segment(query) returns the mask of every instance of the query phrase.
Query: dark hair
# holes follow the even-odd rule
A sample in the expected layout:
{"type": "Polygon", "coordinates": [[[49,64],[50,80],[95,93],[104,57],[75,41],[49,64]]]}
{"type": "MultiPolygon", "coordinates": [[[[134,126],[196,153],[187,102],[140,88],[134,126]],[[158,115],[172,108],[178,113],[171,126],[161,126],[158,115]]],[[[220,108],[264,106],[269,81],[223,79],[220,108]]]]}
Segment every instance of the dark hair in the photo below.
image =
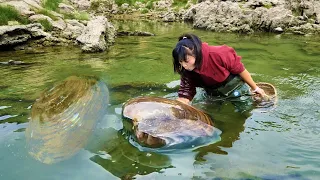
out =
{"type": "Polygon", "coordinates": [[[174,72],[177,73],[181,74],[184,70],[180,63],[182,61],[186,61],[187,55],[189,55],[195,57],[195,67],[198,68],[201,66],[202,60],[202,53],[201,49],[202,43],[199,37],[193,34],[183,34],[178,38],[179,42],[176,45],[172,52],[174,72]]]}

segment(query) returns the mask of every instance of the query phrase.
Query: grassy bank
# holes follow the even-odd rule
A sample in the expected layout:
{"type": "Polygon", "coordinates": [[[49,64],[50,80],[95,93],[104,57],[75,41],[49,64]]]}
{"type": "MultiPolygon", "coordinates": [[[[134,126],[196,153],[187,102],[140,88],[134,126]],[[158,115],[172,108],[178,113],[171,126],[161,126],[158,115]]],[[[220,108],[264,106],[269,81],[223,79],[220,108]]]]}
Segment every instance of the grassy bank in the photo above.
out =
{"type": "Polygon", "coordinates": [[[14,7],[10,6],[4,6],[0,5],[0,25],[7,25],[8,23],[8,21],[17,21],[21,24],[28,24],[29,22],[27,18],[19,14],[19,13],[14,7]]]}

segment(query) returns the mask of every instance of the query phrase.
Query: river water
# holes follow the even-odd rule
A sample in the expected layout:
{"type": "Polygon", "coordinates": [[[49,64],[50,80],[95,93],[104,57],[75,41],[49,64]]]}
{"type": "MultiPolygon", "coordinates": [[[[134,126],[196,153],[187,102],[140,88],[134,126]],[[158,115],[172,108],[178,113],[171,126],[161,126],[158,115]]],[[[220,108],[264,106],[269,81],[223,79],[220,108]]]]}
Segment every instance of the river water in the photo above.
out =
{"type": "Polygon", "coordinates": [[[266,34],[245,35],[222,33],[216,33],[192,29],[189,25],[180,23],[114,22],[119,30],[140,30],[155,33],[153,37],[118,37],[108,52],[88,54],[82,53],[78,47],[55,47],[37,48],[33,50],[0,52],[0,63],[11,60],[24,61],[25,65],[1,65],[0,92],[0,179],[129,179],[133,178],[138,179],[320,179],[320,173],[320,70],[320,36],[305,36],[266,34]],[[224,44],[234,47],[256,82],[269,82],[278,89],[278,103],[275,109],[265,112],[255,109],[246,115],[236,112],[233,106],[227,103],[219,108],[201,102],[201,98],[197,98],[193,105],[213,115],[216,127],[222,131],[221,140],[212,144],[197,148],[193,151],[162,153],[139,151],[119,131],[122,127],[121,110],[122,104],[130,98],[141,96],[177,97],[179,75],[173,73],[171,52],[181,32],[191,32],[199,35],[202,40],[212,45],[220,45],[224,44]],[[71,76],[96,76],[109,89],[109,104],[102,107],[108,111],[97,123],[85,146],[72,156],[64,160],[51,164],[42,163],[31,156],[27,149],[26,132],[31,115],[32,106],[44,91],[71,76]]]}

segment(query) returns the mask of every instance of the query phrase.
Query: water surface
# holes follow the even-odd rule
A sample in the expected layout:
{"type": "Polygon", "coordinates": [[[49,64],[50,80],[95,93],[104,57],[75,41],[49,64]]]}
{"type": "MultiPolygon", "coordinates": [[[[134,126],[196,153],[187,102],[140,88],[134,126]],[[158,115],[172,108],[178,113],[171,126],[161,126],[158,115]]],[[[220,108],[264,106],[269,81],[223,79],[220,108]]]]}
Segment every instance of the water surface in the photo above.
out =
{"type": "Polygon", "coordinates": [[[216,178],[231,179],[318,179],[320,175],[320,101],[320,74],[320,36],[304,36],[265,34],[243,35],[209,32],[191,29],[187,24],[177,24],[138,22],[123,23],[117,22],[117,28],[124,30],[138,30],[149,31],[157,35],[152,37],[119,37],[108,52],[89,54],[82,53],[78,47],[53,47],[22,51],[0,52],[0,61],[17,60],[31,64],[26,65],[0,66],[1,77],[0,82],[0,179],[6,179],[131,179],[212,179],[216,178]],[[193,105],[206,111],[214,117],[216,127],[222,131],[221,141],[189,152],[164,154],[152,152],[143,152],[132,146],[129,142],[119,131],[122,127],[121,106],[127,99],[143,95],[148,95],[173,98],[177,96],[178,75],[173,74],[171,52],[181,32],[192,32],[198,34],[202,40],[214,45],[226,44],[235,48],[239,55],[243,57],[242,61],[257,81],[273,83],[278,90],[279,100],[275,110],[265,113],[255,110],[246,114],[237,113],[231,104],[225,104],[220,108],[203,102],[202,96],[197,96],[193,105]],[[25,129],[29,122],[32,105],[42,92],[69,77],[74,76],[96,76],[109,87],[110,99],[108,112],[93,132],[87,145],[71,158],[51,165],[44,164],[34,159],[28,154],[26,146],[25,129]]]}

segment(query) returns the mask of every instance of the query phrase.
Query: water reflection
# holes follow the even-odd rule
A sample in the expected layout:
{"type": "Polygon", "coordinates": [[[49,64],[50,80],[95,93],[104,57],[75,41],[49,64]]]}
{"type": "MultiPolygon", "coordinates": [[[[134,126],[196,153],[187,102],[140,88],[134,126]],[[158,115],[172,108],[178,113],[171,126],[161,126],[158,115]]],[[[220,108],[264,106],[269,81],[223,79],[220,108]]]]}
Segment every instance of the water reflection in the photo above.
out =
{"type": "Polygon", "coordinates": [[[33,104],[31,112],[31,119],[26,130],[26,137],[29,154],[41,162],[49,164],[54,163],[69,158],[80,150],[86,143],[96,123],[106,112],[108,101],[108,90],[105,84],[93,77],[79,77],[73,76],[66,79],[65,81],[42,93],[37,101],[33,104]]]}
{"type": "Polygon", "coordinates": [[[251,113],[249,110],[243,113],[235,112],[235,108],[231,102],[225,102],[224,104],[209,102],[203,101],[205,102],[195,104],[195,106],[200,107],[210,114],[214,117],[215,125],[218,128],[222,131],[221,137],[221,141],[211,145],[204,147],[198,149],[199,153],[197,158],[202,159],[202,156],[210,152],[218,154],[223,154],[227,155],[229,153],[224,148],[231,148],[235,141],[239,140],[240,134],[245,129],[244,124],[249,117],[250,119],[251,113]]]}
{"type": "MultiPolygon", "coordinates": [[[[107,128],[104,128],[100,125],[95,131],[92,139],[86,148],[90,151],[96,154],[89,159],[98,164],[109,172],[113,174],[113,175],[122,179],[130,179],[137,175],[144,175],[149,174],[154,172],[158,172],[163,169],[172,168],[171,163],[171,159],[167,155],[150,152],[144,152],[140,151],[135,147],[128,143],[128,139],[121,133],[123,132],[111,125],[111,127],[109,123],[107,128]]],[[[106,118],[109,122],[115,120],[114,122],[117,123],[116,121],[122,121],[112,114],[113,117],[110,116],[106,118]]]]}

